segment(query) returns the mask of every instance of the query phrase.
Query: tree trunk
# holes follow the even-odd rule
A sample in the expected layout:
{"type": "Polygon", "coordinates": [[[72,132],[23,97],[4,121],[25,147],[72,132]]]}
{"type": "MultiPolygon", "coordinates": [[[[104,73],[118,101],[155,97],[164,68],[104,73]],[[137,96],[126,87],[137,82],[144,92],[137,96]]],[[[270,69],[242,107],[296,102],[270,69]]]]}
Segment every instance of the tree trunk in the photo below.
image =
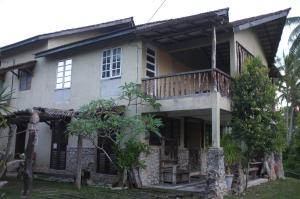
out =
{"type": "Polygon", "coordinates": [[[76,175],[76,179],[75,184],[78,190],[79,189],[81,188],[81,176],[82,164],[81,160],[82,152],[82,144],[83,140],[82,135],[78,135],[77,152],[77,158],[76,175]]]}
{"type": "Polygon", "coordinates": [[[274,155],[275,165],[275,169],[276,177],[279,179],[283,179],[285,178],[284,174],[284,170],[282,160],[282,152],[279,153],[274,155]]]}
{"type": "Polygon", "coordinates": [[[130,169],[132,170],[133,178],[133,182],[136,188],[142,188],[142,184],[140,176],[139,168],[135,168],[137,167],[130,169]]]}
{"type": "Polygon", "coordinates": [[[291,108],[289,109],[291,109],[289,115],[290,113],[289,119],[288,134],[288,144],[291,144],[292,142],[293,127],[294,113],[293,104],[291,104],[291,108]]]}
{"type": "Polygon", "coordinates": [[[33,179],[32,172],[32,161],[34,150],[36,135],[36,126],[39,121],[39,117],[38,113],[34,112],[33,112],[29,123],[28,126],[28,139],[26,148],[25,153],[25,167],[23,175],[23,179],[24,183],[23,187],[22,198],[31,199],[32,197],[32,183],[33,179]]]}

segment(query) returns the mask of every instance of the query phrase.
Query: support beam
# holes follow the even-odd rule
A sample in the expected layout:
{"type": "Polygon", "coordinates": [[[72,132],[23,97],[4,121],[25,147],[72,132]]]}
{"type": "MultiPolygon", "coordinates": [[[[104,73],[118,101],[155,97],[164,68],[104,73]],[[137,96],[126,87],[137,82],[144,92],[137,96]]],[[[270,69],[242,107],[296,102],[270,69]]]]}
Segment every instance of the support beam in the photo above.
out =
{"type": "Polygon", "coordinates": [[[212,92],[213,103],[211,111],[212,111],[212,147],[220,147],[220,107],[219,103],[220,93],[216,92],[212,92]]]}
{"type": "Polygon", "coordinates": [[[216,31],[215,26],[213,26],[212,31],[212,47],[211,62],[211,66],[214,70],[216,67],[216,31]]]}

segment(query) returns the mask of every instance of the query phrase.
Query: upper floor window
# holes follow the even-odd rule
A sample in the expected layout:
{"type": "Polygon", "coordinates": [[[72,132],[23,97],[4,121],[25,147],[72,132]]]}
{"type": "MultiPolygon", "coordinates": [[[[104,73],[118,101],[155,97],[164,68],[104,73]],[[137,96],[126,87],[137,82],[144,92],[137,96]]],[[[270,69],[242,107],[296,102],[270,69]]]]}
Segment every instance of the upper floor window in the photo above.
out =
{"type": "Polygon", "coordinates": [[[58,62],[57,73],[56,85],[56,89],[61,89],[70,88],[71,86],[71,75],[72,63],[72,59],[66,59],[68,60],[60,61],[58,62]]]}
{"type": "Polygon", "coordinates": [[[19,90],[22,91],[26,90],[30,90],[31,87],[32,73],[31,73],[28,71],[20,69],[18,72],[19,78],[19,90]]]}
{"type": "Polygon", "coordinates": [[[156,54],[154,50],[149,48],[147,48],[146,57],[146,77],[154,77],[156,73],[156,54]]]}
{"type": "Polygon", "coordinates": [[[120,77],[121,75],[121,48],[115,48],[106,50],[103,51],[102,62],[102,78],[105,79],[105,78],[120,77]]]}
{"type": "Polygon", "coordinates": [[[236,42],[236,47],[237,61],[237,65],[238,73],[240,74],[242,71],[242,67],[246,59],[253,57],[254,57],[251,53],[238,42],[236,42]]]}

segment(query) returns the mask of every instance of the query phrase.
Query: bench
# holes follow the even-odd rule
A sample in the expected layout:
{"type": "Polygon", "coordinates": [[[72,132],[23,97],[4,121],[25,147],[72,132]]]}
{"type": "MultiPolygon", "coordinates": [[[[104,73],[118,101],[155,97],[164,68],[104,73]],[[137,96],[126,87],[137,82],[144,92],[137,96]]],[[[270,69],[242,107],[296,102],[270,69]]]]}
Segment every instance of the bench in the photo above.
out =
{"type": "Polygon", "coordinates": [[[259,171],[262,165],[262,162],[250,162],[249,165],[248,175],[249,175],[254,179],[256,179],[258,171],[259,171]]]}

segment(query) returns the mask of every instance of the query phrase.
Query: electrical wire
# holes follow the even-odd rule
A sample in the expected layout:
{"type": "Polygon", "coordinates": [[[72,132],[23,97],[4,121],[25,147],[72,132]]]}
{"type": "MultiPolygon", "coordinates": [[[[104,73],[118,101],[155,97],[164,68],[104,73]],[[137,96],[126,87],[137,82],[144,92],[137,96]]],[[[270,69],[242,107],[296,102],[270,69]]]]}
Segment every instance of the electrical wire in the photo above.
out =
{"type": "Polygon", "coordinates": [[[156,14],[166,1],[167,0],[164,0],[156,10],[154,13],[150,18],[147,23],[149,23],[153,18],[156,14]]]}

